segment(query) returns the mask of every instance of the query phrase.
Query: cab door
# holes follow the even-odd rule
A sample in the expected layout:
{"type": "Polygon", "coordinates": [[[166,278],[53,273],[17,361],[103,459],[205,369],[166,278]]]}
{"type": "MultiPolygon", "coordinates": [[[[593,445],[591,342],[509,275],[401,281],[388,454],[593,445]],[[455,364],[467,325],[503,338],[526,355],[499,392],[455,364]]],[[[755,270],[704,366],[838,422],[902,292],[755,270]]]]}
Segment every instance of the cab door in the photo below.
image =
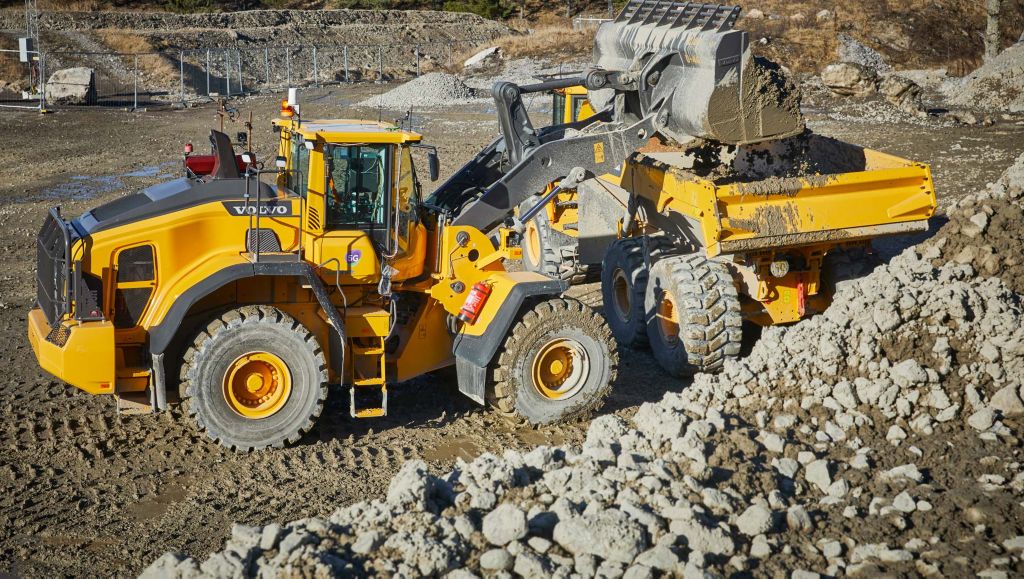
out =
{"type": "Polygon", "coordinates": [[[318,216],[322,232],[312,242],[312,260],[318,265],[325,282],[334,284],[336,276],[341,284],[369,284],[378,282],[380,271],[379,255],[384,255],[389,241],[389,215],[391,210],[393,146],[384,144],[324,144],[321,151],[319,169],[311,164],[310,192],[317,195],[319,203],[310,202],[310,208],[323,207],[323,214],[318,216]]]}

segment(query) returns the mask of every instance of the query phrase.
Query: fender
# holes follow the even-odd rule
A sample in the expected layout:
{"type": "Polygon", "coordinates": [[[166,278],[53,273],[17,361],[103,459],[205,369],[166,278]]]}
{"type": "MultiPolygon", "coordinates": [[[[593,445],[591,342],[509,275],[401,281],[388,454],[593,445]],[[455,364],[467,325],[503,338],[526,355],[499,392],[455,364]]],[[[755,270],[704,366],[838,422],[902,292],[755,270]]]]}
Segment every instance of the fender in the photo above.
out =
{"type": "Polygon", "coordinates": [[[343,368],[345,343],[344,334],[344,324],[336,307],[331,303],[323,283],[316,274],[311,265],[305,262],[264,262],[236,264],[220,270],[192,286],[177,298],[161,322],[149,329],[149,346],[151,355],[163,354],[171,343],[190,308],[204,297],[231,282],[257,276],[301,277],[312,288],[320,306],[326,313],[335,331],[342,347],[342,355],[335,366],[343,368]]]}
{"type": "Polygon", "coordinates": [[[485,404],[485,395],[487,368],[504,341],[513,324],[518,318],[524,303],[528,298],[540,296],[558,296],[569,288],[568,282],[556,279],[518,283],[511,289],[485,332],[479,336],[472,336],[461,333],[456,336],[454,348],[458,385],[461,392],[481,405],[485,404]]]}

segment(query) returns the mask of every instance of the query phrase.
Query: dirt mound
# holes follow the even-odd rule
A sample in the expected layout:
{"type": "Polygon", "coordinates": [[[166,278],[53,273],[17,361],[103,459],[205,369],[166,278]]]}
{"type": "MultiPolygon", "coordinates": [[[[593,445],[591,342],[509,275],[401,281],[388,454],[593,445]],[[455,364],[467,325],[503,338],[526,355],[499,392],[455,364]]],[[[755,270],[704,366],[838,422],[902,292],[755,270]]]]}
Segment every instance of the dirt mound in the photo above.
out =
{"type": "Polygon", "coordinates": [[[431,72],[418,77],[387,92],[364,100],[357,105],[362,106],[395,110],[406,110],[410,108],[432,108],[470,103],[477,99],[477,92],[467,86],[456,76],[447,73],[431,72]]]}
{"type": "Polygon", "coordinates": [[[935,260],[936,265],[946,261],[969,265],[982,275],[1001,277],[1010,288],[1019,293],[1024,293],[1024,208],[1021,203],[1024,196],[1024,154],[1022,154],[997,182],[991,185],[987,191],[965,198],[949,211],[949,221],[928,245],[940,254],[935,260]]]}
{"type": "Polygon", "coordinates": [[[284,570],[323,574],[443,575],[459,568],[462,576],[510,571],[523,576],[629,576],[729,574],[778,575],[996,575],[1013,570],[1024,544],[1024,521],[1017,503],[1024,488],[1024,471],[1015,454],[1024,407],[1020,392],[1024,375],[1024,311],[1020,297],[997,278],[976,277],[970,267],[952,261],[936,266],[913,247],[865,277],[841,284],[827,313],[791,326],[769,328],[745,359],[728,362],[721,376],[700,375],[684,390],[641,405],[630,423],[615,415],[594,419],[581,448],[543,446],[526,453],[484,454],[438,477],[421,461],[408,461],[392,480],[384,498],[340,508],[328,519],[313,518],[262,527],[235,526],[225,549],[200,562],[170,553],[155,561],[143,575],[273,575],[284,570]]]}
{"type": "Polygon", "coordinates": [[[1018,44],[1009,48],[961,80],[947,84],[944,90],[950,103],[955,105],[993,111],[1024,112],[1024,44],[1018,44]]]}

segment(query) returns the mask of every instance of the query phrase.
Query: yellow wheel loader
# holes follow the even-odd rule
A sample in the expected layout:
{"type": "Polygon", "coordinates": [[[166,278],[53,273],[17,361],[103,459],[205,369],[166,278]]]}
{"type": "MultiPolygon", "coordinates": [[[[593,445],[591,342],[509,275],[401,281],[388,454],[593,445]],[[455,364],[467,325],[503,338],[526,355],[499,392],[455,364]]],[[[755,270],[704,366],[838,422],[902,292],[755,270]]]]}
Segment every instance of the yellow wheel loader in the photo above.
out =
{"type": "Polygon", "coordinates": [[[311,428],[323,410],[329,384],[347,385],[352,417],[384,416],[389,388],[420,375],[455,365],[460,391],[515,422],[542,425],[585,416],[603,404],[617,372],[616,344],[604,319],[580,302],[560,296],[567,284],[533,272],[506,272],[504,261],[521,257],[510,230],[500,229],[494,240],[475,227],[453,224],[451,215],[423,197],[413,152],[423,148],[432,180],[438,171],[436,152],[417,134],[389,124],[354,120],[303,121],[296,106],[286,105],[274,126],[280,138],[275,167],[266,167],[247,152],[237,156],[227,135],[213,130],[211,155],[185,155],[186,176],[107,203],[70,220],[51,208],[38,237],[38,305],[28,315],[28,336],[41,368],[88,393],[115,395],[122,407],[161,411],[178,398],[205,434],[226,447],[244,451],[293,443],[311,428]]]}

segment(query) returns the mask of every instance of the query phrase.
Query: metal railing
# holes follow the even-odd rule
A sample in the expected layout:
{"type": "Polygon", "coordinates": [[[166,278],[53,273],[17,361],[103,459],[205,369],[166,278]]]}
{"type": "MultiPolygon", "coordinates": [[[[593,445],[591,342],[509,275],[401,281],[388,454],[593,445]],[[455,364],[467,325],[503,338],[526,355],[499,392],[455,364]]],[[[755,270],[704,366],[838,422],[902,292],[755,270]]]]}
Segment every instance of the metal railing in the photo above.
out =
{"type": "MultiPolygon", "coordinates": [[[[134,109],[183,105],[219,97],[278,91],[292,87],[319,86],[363,82],[384,82],[418,76],[428,70],[449,67],[457,56],[490,42],[492,38],[469,38],[410,44],[371,45],[285,46],[278,45],[217,47],[141,53],[51,51],[40,55],[40,63],[45,62],[50,71],[84,66],[93,71],[94,90],[90,91],[88,101],[73,103],[134,109]]],[[[69,103],[51,99],[49,103],[40,102],[40,106],[59,107],[69,103]]]]}

